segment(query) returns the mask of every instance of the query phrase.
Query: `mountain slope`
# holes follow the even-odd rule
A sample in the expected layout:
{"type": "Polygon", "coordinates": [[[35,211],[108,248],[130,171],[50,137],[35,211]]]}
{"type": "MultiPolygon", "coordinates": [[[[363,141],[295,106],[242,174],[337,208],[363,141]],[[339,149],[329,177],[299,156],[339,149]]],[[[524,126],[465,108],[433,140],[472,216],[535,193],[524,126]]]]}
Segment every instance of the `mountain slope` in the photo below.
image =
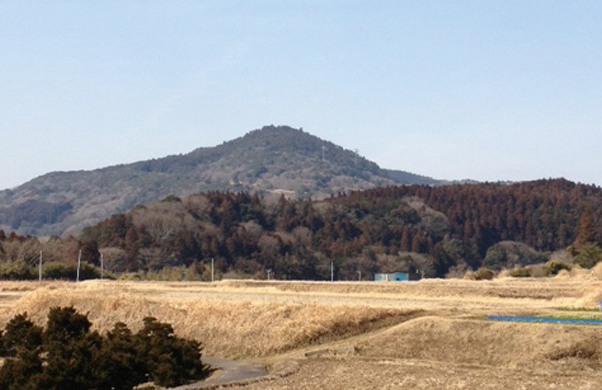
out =
{"type": "Polygon", "coordinates": [[[24,234],[50,235],[76,232],[115,213],[124,212],[137,205],[156,201],[170,195],[184,195],[214,190],[246,191],[264,193],[283,193],[295,197],[324,197],[334,193],[355,189],[365,189],[395,184],[399,182],[437,184],[431,179],[396,171],[395,175],[383,170],[376,164],[361,157],[353,152],[299,130],[288,127],[267,126],[215,147],[197,149],[185,155],[177,155],[130,164],[114,166],[90,171],[60,172],[48,173],[14,189],[0,192],[0,227],[24,234]],[[413,175],[422,181],[411,181],[413,175]]]}
{"type": "Polygon", "coordinates": [[[452,183],[432,178],[403,171],[386,169],[384,171],[390,179],[394,180],[397,184],[408,184],[431,185],[435,185],[452,184],[452,183]]]}

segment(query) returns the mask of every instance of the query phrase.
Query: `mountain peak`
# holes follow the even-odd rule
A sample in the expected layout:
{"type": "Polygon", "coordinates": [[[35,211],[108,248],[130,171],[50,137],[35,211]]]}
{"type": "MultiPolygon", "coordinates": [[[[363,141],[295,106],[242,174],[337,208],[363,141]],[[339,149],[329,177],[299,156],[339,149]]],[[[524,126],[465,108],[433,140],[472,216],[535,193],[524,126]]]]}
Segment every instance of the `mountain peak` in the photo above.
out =
{"type": "MultiPolygon", "coordinates": [[[[335,193],[397,184],[395,171],[385,172],[375,163],[339,146],[298,129],[287,126],[270,125],[250,132],[243,136],[214,147],[199,148],[189,153],[93,170],[44,175],[10,191],[0,191],[0,228],[17,231],[22,234],[62,234],[76,232],[115,213],[124,212],[137,205],[156,201],[170,195],[182,196],[215,190],[256,192],[262,194],[285,193],[293,197],[307,197],[320,198],[335,193]]],[[[403,176],[406,181],[416,177],[422,183],[425,178],[408,174],[403,176]]]]}
{"type": "Polygon", "coordinates": [[[267,147],[273,150],[282,150],[317,151],[321,151],[322,146],[339,147],[330,142],[321,139],[302,130],[302,128],[297,129],[287,126],[278,126],[270,125],[251,131],[239,138],[226,142],[219,146],[228,145],[239,145],[245,147],[267,147]]]}

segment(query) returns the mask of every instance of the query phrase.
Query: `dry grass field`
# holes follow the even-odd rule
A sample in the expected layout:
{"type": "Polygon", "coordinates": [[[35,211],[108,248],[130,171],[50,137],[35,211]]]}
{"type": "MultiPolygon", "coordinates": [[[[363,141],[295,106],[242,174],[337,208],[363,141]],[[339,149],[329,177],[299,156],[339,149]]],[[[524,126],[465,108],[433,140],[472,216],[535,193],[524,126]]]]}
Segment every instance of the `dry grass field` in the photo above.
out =
{"type": "Polygon", "coordinates": [[[93,281],[78,283],[48,282],[0,282],[0,327],[17,313],[27,312],[36,322],[42,323],[50,306],[72,305],[89,316],[96,329],[105,331],[118,321],[123,321],[136,331],[144,317],[149,315],[172,324],[179,335],[195,338],[203,342],[205,355],[260,361],[275,368],[288,361],[296,361],[299,369],[289,375],[246,385],[245,389],[578,389],[597,388],[602,381],[602,327],[586,326],[491,322],[486,319],[488,314],[559,315],[602,317],[598,309],[602,295],[602,284],[595,271],[566,273],[554,278],[528,279],[501,278],[492,281],[432,280],[404,283],[340,282],[223,281],[218,283],[93,281]]]}

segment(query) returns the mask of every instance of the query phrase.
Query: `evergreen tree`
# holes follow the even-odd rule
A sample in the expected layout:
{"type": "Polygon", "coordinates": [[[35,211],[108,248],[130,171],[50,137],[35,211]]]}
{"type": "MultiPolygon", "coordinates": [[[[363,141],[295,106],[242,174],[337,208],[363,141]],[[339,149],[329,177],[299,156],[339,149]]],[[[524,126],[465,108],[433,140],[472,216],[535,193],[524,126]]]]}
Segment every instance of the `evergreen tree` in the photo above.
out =
{"type": "Polygon", "coordinates": [[[193,340],[185,340],[176,336],[171,325],[159,322],[153,317],[145,317],[144,326],[136,335],[136,339],[139,356],[142,356],[147,371],[154,382],[161,386],[172,387],[182,384],[182,378],[202,376],[206,369],[201,362],[200,344],[193,340]]]}
{"type": "Polygon", "coordinates": [[[209,373],[201,361],[201,348],[198,342],[176,337],[170,324],[157,322],[154,318],[145,318],[145,326],[134,336],[124,324],[118,322],[105,337],[90,331],[91,324],[85,315],[78,314],[73,307],[55,307],[50,309],[46,330],[32,324],[25,314],[16,316],[7,324],[2,335],[3,344],[7,347],[4,355],[12,355],[0,367],[0,390],[65,390],[70,389],[93,390],[130,390],[138,384],[151,379],[161,386],[178,386],[191,379],[201,379],[209,373]]]}
{"type": "Polygon", "coordinates": [[[5,356],[16,356],[20,350],[35,351],[42,343],[42,328],[36,325],[30,320],[27,317],[27,313],[17,315],[12,319],[7,324],[2,335],[2,349],[5,356]]]}
{"type": "Polygon", "coordinates": [[[581,216],[577,229],[575,241],[573,246],[577,249],[581,248],[583,245],[595,243],[597,239],[597,235],[594,226],[592,216],[592,211],[590,207],[587,207],[581,216]]]}

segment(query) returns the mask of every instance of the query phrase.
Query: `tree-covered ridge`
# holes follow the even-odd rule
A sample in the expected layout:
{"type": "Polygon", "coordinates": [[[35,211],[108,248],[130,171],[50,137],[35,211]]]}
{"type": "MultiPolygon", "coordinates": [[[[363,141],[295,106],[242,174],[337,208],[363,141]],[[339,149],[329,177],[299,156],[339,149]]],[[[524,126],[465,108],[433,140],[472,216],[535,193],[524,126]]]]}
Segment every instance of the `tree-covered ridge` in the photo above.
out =
{"type": "Polygon", "coordinates": [[[595,263],[602,218],[602,190],[597,187],[573,183],[560,179],[511,184],[468,184],[437,187],[421,186],[388,187],[342,194],[318,201],[268,198],[243,192],[211,192],[180,198],[172,195],[160,202],[136,207],[127,213],[117,214],[86,230],[76,239],[63,240],[53,239],[44,244],[12,235],[0,240],[0,266],[22,257],[25,263],[34,266],[42,250],[58,262],[62,254],[72,266],[80,249],[86,261],[98,266],[101,252],[106,269],[112,272],[156,271],[169,267],[185,266],[194,275],[207,279],[207,268],[213,258],[219,273],[233,272],[265,278],[268,272],[278,278],[318,280],[329,279],[331,262],[339,280],[353,280],[359,277],[370,279],[375,272],[403,270],[441,277],[455,270],[476,269],[484,265],[498,268],[520,266],[546,260],[546,252],[571,248],[571,255],[588,254],[585,264],[595,263]]]}
{"type": "Polygon", "coordinates": [[[392,187],[384,189],[369,190],[357,196],[400,198],[408,196],[417,196],[424,200],[427,205],[444,213],[450,220],[451,234],[465,241],[475,241],[482,256],[493,243],[508,240],[519,241],[543,251],[551,251],[571,245],[575,239],[578,223],[582,215],[588,210],[594,223],[593,228],[597,238],[601,234],[602,202],[602,191],[598,186],[578,184],[562,179],[506,184],[490,183],[474,185],[457,185],[437,187],[415,186],[392,187]]]}
{"type": "Polygon", "coordinates": [[[0,228],[17,231],[21,234],[54,235],[77,232],[116,213],[123,213],[136,205],[155,202],[171,194],[179,196],[211,191],[244,191],[265,194],[285,192],[291,197],[320,199],[336,192],[370,188],[402,182],[423,183],[430,179],[398,171],[385,171],[356,153],[297,129],[285,126],[267,126],[250,132],[244,136],[214,147],[198,148],[186,154],[86,171],[49,173],[13,189],[0,191],[0,228]]]}
{"type": "Polygon", "coordinates": [[[221,271],[235,270],[249,274],[265,273],[269,269],[281,277],[299,279],[328,279],[329,265],[333,260],[341,279],[353,279],[358,272],[368,275],[374,272],[399,268],[411,268],[431,276],[444,276],[451,267],[462,265],[478,268],[486,257],[489,249],[500,242],[515,241],[526,244],[540,251],[551,251],[567,248],[575,242],[580,220],[584,214],[590,215],[593,235],[600,238],[600,222],[602,218],[602,194],[599,188],[572,183],[564,180],[543,180],[510,185],[504,184],[459,185],[440,187],[416,186],[389,187],[351,193],[321,201],[280,199],[276,201],[268,201],[256,195],[214,192],[181,199],[173,197],[156,204],[138,207],[129,213],[114,216],[92,228],[86,230],[81,238],[113,256],[115,270],[159,269],[168,265],[191,264],[215,259],[221,271]]]}

